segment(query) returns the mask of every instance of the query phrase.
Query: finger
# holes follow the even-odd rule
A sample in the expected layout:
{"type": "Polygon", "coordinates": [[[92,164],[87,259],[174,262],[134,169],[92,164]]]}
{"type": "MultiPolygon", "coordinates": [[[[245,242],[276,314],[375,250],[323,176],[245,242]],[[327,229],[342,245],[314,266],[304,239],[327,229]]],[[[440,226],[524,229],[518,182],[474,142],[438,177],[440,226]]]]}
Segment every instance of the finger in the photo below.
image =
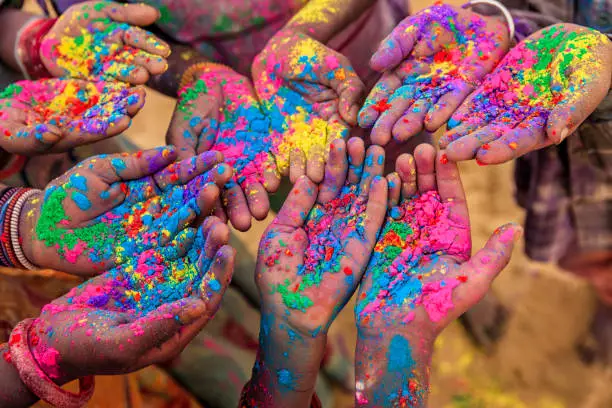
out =
{"type": "Polygon", "coordinates": [[[456,80],[453,85],[452,91],[442,95],[430,109],[426,116],[424,121],[426,130],[430,132],[435,132],[445,123],[449,120],[451,116],[465,99],[473,90],[474,88],[463,81],[456,80]]]}
{"type": "Polygon", "coordinates": [[[243,191],[240,186],[234,183],[234,184],[224,189],[222,193],[224,206],[227,212],[227,215],[233,226],[240,231],[247,231],[251,226],[251,216],[246,198],[243,191]]]}
{"type": "Polygon", "coordinates": [[[352,67],[350,61],[343,55],[334,52],[325,58],[325,64],[331,66],[338,67],[327,72],[324,72],[321,78],[321,82],[332,88],[338,96],[338,110],[343,120],[352,126],[357,125],[357,114],[361,105],[362,99],[365,94],[365,86],[352,67]]]}
{"type": "Polygon", "coordinates": [[[350,139],[347,143],[349,170],[347,180],[349,184],[357,184],[361,178],[363,173],[363,167],[365,155],[365,145],[363,139],[354,137],[350,139]]]}
{"type": "Polygon", "coordinates": [[[411,198],[417,194],[417,179],[416,164],[413,156],[405,153],[399,156],[396,161],[396,170],[401,181],[401,191],[402,199],[406,200],[411,198]]]}
{"type": "Polygon", "coordinates": [[[281,180],[281,176],[276,166],[276,162],[274,158],[271,154],[268,154],[266,162],[264,165],[264,174],[263,172],[264,180],[264,187],[268,193],[272,193],[276,192],[280,185],[281,180]]]}
{"type": "Polygon", "coordinates": [[[325,173],[325,150],[322,146],[316,145],[311,147],[310,153],[310,157],[307,161],[306,167],[307,165],[306,175],[314,182],[318,184],[322,181],[325,173]]]}
{"type": "Polygon", "coordinates": [[[372,130],[370,137],[373,143],[384,145],[391,139],[393,128],[400,119],[412,106],[415,101],[414,96],[417,89],[411,86],[402,86],[396,90],[389,102],[390,107],[384,111],[378,119],[372,130]]]}
{"type": "Polygon", "coordinates": [[[430,100],[425,99],[421,99],[417,101],[397,120],[392,129],[392,134],[395,139],[400,142],[404,142],[419,133],[423,130],[425,117],[431,106],[430,100]]]}
{"type": "Polygon", "coordinates": [[[131,88],[130,93],[126,99],[127,105],[126,109],[127,113],[130,117],[134,117],[144,106],[146,101],[146,90],[142,87],[136,87],[132,89],[131,88]]]}
{"type": "Polygon", "coordinates": [[[329,158],[325,166],[325,175],[322,183],[319,187],[319,192],[317,200],[317,203],[324,204],[336,197],[342,188],[344,184],[348,167],[346,144],[342,139],[331,142],[330,149],[330,153],[329,158]]]}
{"type": "Polygon", "coordinates": [[[250,183],[252,184],[242,186],[246,197],[251,215],[257,220],[264,220],[268,213],[270,208],[269,198],[267,191],[261,183],[250,183]]]}
{"type": "Polygon", "coordinates": [[[536,149],[552,144],[552,140],[548,139],[545,133],[545,120],[539,116],[535,118],[520,124],[513,129],[509,130],[496,140],[482,147],[477,153],[476,158],[479,163],[486,164],[497,164],[506,162],[514,159],[536,149]]]}
{"type": "Polygon", "coordinates": [[[305,175],[306,175],[306,159],[304,153],[300,149],[294,148],[290,153],[290,172],[289,174],[291,183],[295,183],[298,179],[305,175]]]}
{"type": "Polygon", "coordinates": [[[169,260],[176,260],[184,257],[191,248],[196,238],[196,230],[193,228],[186,228],[181,230],[164,246],[161,250],[164,259],[169,260]]]}
{"type": "Polygon", "coordinates": [[[316,185],[306,177],[301,177],[296,182],[276,217],[272,223],[293,228],[298,228],[302,227],[310,211],[314,205],[318,194],[318,189],[316,185]]]}
{"type": "Polygon", "coordinates": [[[514,246],[522,236],[523,230],[520,225],[513,223],[509,223],[497,229],[488,240],[484,247],[477,252],[468,262],[463,265],[461,269],[469,273],[470,277],[480,277],[489,282],[497,276],[497,274],[503,270],[510,260],[514,246]]]}
{"type": "Polygon", "coordinates": [[[222,246],[226,245],[229,241],[230,232],[227,224],[223,223],[216,219],[211,225],[207,226],[208,233],[205,237],[203,256],[207,259],[213,259],[213,257],[222,246]]]}
{"type": "Polygon", "coordinates": [[[104,78],[114,79],[136,85],[144,85],[150,78],[149,72],[143,67],[135,65],[131,62],[123,62],[132,59],[126,55],[116,55],[114,60],[109,61],[107,66],[103,74],[104,78]]]}
{"type": "MultiPolygon", "coordinates": [[[[469,231],[469,217],[465,193],[461,180],[459,170],[457,164],[448,160],[445,155],[445,151],[438,151],[435,162],[436,174],[436,182],[439,195],[441,200],[449,210],[449,218],[452,222],[452,227],[469,231]]],[[[469,258],[469,252],[464,254],[459,254],[469,258]]]]}
{"type": "Polygon", "coordinates": [[[414,156],[416,165],[417,181],[418,193],[423,194],[436,189],[435,166],[434,161],[435,163],[436,152],[433,146],[426,144],[421,144],[414,150],[414,156]]]}
{"type": "Polygon", "coordinates": [[[220,163],[215,166],[214,168],[207,172],[196,176],[185,185],[184,198],[192,198],[198,196],[199,192],[208,184],[215,184],[220,189],[224,188],[231,179],[233,173],[232,169],[228,164],[220,163]]]}
{"type": "Polygon", "coordinates": [[[170,146],[164,146],[129,154],[125,153],[110,155],[98,156],[85,160],[80,166],[90,169],[109,184],[111,184],[121,181],[136,180],[155,173],[169,165],[176,159],[176,152],[174,148],[170,146]]]}
{"type": "Polygon", "coordinates": [[[143,68],[147,71],[149,75],[160,75],[164,73],[167,69],[168,65],[167,61],[162,57],[151,54],[144,51],[139,51],[135,53],[134,57],[125,62],[128,63],[139,66],[143,68]]]}
{"type": "MultiPolygon", "coordinates": [[[[365,164],[360,184],[358,195],[365,198],[369,193],[370,184],[371,184],[374,177],[378,176],[382,176],[384,170],[385,152],[381,146],[371,145],[366,152],[365,164]]],[[[386,199],[386,192],[385,197],[386,199]]]]}
{"type": "Polygon", "coordinates": [[[409,17],[404,20],[383,40],[370,60],[370,67],[375,70],[381,72],[391,69],[401,63],[409,54],[412,50],[414,44],[417,39],[416,30],[411,27],[413,23],[412,18],[409,17]]]}
{"type": "Polygon", "coordinates": [[[448,150],[451,144],[455,142],[465,136],[474,132],[488,124],[485,120],[475,119],[474,121],[470,120],[469,122],[461,123],[455,127],[448,131],[440,138],[439,143],[439,148],[448,150]]]}
{"type": "Polygon", "coordinates": [[[201,290],[202,296],[207,306],[207,311],[208,319],[213,317],[221,303],[222,297],[231,281],[234,269],[236,250],[228,245],[224,245],[216,251],[210,268],[202,281],[201,290]]]}
{"type": "Polygon", "coordinates": [[[162,236],[160,242],[161,246],[166,246],[170,241],[176,237],[178,233],[186,229],[196,218],[196,212],[188,206],[182,206],[175,212],[171,214],[166,213],[162,214],[162,220],[158,220],[164,223],[161,232],[162,236]]]}
{"type": "Polygon", "coordinates": [[[370,192],[367,203],[364,221],[364,230],[367,241],[373,248],[377,236],[384,221],[387,210],[388,187],[386,179],[380,175],[376,175],[373,179],[369,188],[370,192]]]}
{"type": "Polygon", "coordinates": [[[198,196],[196,201],[197,205],[195,210],[197,215],[202,216],[208,216],[214,212],[215,207],[219,201],[221,196],[221,191],[219,187],[214,184],[208,183],[201,189],[198,196]]]}
{"type": "Polygon", "coordinates": [[[402,185],[400,177],[397,172],[393,172],[386,176],[388,187],[388,208],[391,208],[397,206],[399,202],[401,194],[402,185]]]}
{"type": "Polygon", "coordinates": [[[162,64],[159,68],[165,68],[158,72],[148,71],[154,74],[163,73],[167,64],[164,58],[160,58],[169,56],[170,50],[169,45],[149,32],[137,26],[131,26],[126,30],[121,31],[122,38],[121,39],[124,44],[143,51],[142,55],[147,55],[151,63],[162,64]]]}
{"type": "MultiPolygon", "coordinates": [[[[120,5],[113,2],[99,2],[99,4],[104,5],[96,10],[98,11],[102,11],[110,18],[115,21],[137,26],[148,26],[153,24],[160,16],[159,10],[143,3],[135,4],[126,4],[120,5]]],[[[169,49],[167,49],[164,55],[169,55],[169,49]]]]}
{"type": "Polygon", "coordinates": [[[368,128],[375,124],[376,121],[383,112],[390,107],[388,100],[402,84],[402,83],[399,77],[393,73],[385,73],[372,89],[358,115],[358,125],[363,128],[368,128]]]}
{"type": "Polygon", "coordinates": [[[2,149],[10,153],[28,155],[26,156],[34,155],[53,150],[55,146],[63,137],[61,130],[52,125],[40,124],[30,126],[20,123],[10,121],[0,124],[0,136],[2,149]]]}
{"type": "Polygon", "coordinates": [[[194,177],[199,176],[212,169],[214,166],[223,161],[223,155],[218,152],[205,152],[205,153],[195,156],[173,163],[154,175],[154,179],[159,187],[164,190],[171,186],[185,184],[192,180],[194,177]]]}
{"type": "Polygon", "coordinates": [[[455,162],[458,161],[469,160],[475,158],[478,151],[482,149],[488,149],[490,143],[496,140],[506,131],[510,130],[512,128],[495,121],[480,128],[472,133],[467,134],[459,139],[451,142],[445,150],[448,159],[455,162]]]}

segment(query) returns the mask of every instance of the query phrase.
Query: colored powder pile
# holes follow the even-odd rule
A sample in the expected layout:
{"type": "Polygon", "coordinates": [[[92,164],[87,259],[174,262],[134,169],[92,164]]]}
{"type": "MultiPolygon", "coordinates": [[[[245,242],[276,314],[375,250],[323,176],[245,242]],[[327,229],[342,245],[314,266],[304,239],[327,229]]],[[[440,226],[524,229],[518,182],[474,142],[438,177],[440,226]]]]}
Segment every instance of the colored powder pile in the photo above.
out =
{"type": "MultiPolygon", "coordinates": [[[[369,263],[368,270],[372,280],[372,287],[367,293],[363,293],[356,307],[357,314],[366,322],[371,313],[387,313],[396,311],[401,307],[415,308],[422,304],[432,321],[440,321],[452,307],[452,289],[458,285],[460,281],[456,279],[444,279],[445,267],[441,267],[436,263],[440,254],[464,256],[469,250],[469,235],[464,228],[455,224],[449,217],[449,206],[442,202],[437,192],[431,191],[410,200],[403,201],[398,208],[392,209],[392,214],[402,214],[398,219],[390,217],[384,226],[369,263]]],[[[406,315],[404,323],[414,319],[414,310],[406,315]]]]}
{"type": "MultiPolygon", "coordinates": [[[[346,277],[347,281],[352,284],[353,272],[348,266],[341,270],[340,260],[345,254],[345,246],[348,240],[355,237],[364,240],[364,224],[365,200],[357,195],[357,186],[345,187],[339,196],[324,205],[316,205],[311,211],[306,222],[305,229],[309,244],[304,257],[304,261],[298,270],[298,274],[301,278],[300,282],[292,283],[287,280],[272,289],[281,295],[284,303],[289,308],[304,311],[313,305],[313,301],[303,293],[306,289],[320,285],[327,273],[335,274],[341,271],[346,277]]],[[[291,250],[281,244],[279,251],[264,261],[270,267],[278,263],[279,252],[292,257],[291,250]]]]}
{"type": "Polygon", "coordinates": [[[394,377],[393,384],[401,384],[401,388],[388,393],[384,396],[385,401],[384,406],[405,407],[421,406],[423,399],[427,394],[427,390],[422,387],[418,382],[415,375],[417,364],[413,358],[412,348],[408,340],[400,335],[394,335],[391,339],[386,353],[387,367],[387,375],[394,377]]]}
{"type": "Polygon", "coordinates": [[[290,20],[289,24],[294,25],[308,25],[310,26],[314,24],[324,23],[328,22],[330,17],[339,12],[340,8],[338,0],[312,0],[308,1],[302,0],[300,1],[305,4],[295,16],[290,20]]]}
{"type": "MultiPolygon", "coordinates": [[[[389,102],[397,98],[418,100],[425,99],[435,102],[442,96],[450,92],[470,86],[476,86],[480,83],[482,74],[475,72],[485,63],[494,66],[502,55],[498,50],[503,39],[502,34],[492,35],[486,30],[486,22],[474,14],[466,21],[450,5],[440,4],[426,9],[412,18],[413,23],[406,30],[414,33],[418,42],[424,41],[430,49],[440,48],[435,43],[439,36],[445,33],[452,33],[452,38],[439,51],[429,56],[409,56],[402,67],[402,71],[409,74],[403,79],[403,85],[389,98],[389,102]],[[422,71],[426,66],[426,72],[422,71]]],[[[362,109],[362,116],[370,112],[364,109],[376,104],[373,109],[379,113],[392,107],[383,100],[383,106],[369,98],[362,109]]],[[[384,92],[384,84],[380,83],[376,85],[384,92]]]]}
{"type": "MultiPolygon", "coordinates": [[[[69,299],[70,303],[98,307],[111,307],[118,310],[144,315],[164,304],[181,299],[199,291],[203,276],[210,264],[210,260],[206,260],[202,269],[198,268],[198,259],[204,244],[200,230],[196,233],[190,230],[173,240],[171,231],[179,231],[190,210],[198,214],[197,196],[204,183],[204,176],[199,176],[184,186],[174,186],[160,194],[151,195],[152,187],[147,180],[130,181],[120,184],[128,198],[120,205],[100,216],[86,226],[75,228],[66,228],[69,219],[65,209],[71,199],[79,206],[74,193],[84,193],[74,183],[74,177],[60,187],[48,189],[42,205],[41,215],[36,226],[37,238],[54,249],[68,261],[74,262],[83,255],[94,265],[99,264],[101,268],[113,262],[118,266],[107,273],[108,280],[100,287],[86,285],[86,291],[69,299]]],[[[211,288],[220,286],[211,283],[211,288]]]]}
{"type": "MultiPolygon", "coordinates": [[[[82,82],[74,80],[64,80],[50,79],[34,81],[20,81],[10,85],[0,93],[0,119],[8,119],[8,114],[1,110],[8,108],[23,110],[26,114],[25,124],[29,126],[35,125],[36,137],[40,137],[47,129],[45,124],[54,125],[70,132],[77,132],[95,134],[105,134],[111,124],[127,115],[127,108],[138,101],[138,96],[130,92],[129,88],[121,83],[89,82],[82,82]]],[[[13,135],[7,130],[3,130],[3,136],[8,137],[27,137],[27,133],[13,135]]]]}
{"type": "MultiPolygon", "coordinates": [[[[487,77],[473,98],[469,106],[469,114],[460,120],[469,123],[477,123],[495,121],[498,125],[511,128],[526,119],[546,121],[552,109],[558,105],[566,104],[581,97],[583,87],[594,78],[594,74],[599,70],[600,64],[591,50],[607,41],[604,35],[590,29],[580,32],[567,32],[562,24],[541,31],[541,36],[526,39],[510,51],[495,71],[487,77]]],[[[449,127],[457,127],[458,121],[450,120],[449,127]]],[[[516,142],[510,141],[510,148],[516,142]]]]}
{"type": "MultiPolygon", "coordinates": [[[[107,79],[111,80],[119,77],[128,78],[137,67],[136,59],[149,60],[156,57],[161,62],[162,58],[150,54],[142,50],[126,45],[108,41],[111,37],[118,36],[130,29],[130,25],[123,23],[118,23],[108,18],[99,18],[91,21],[87,28],[80,28],[80,35],[64,35],[59,38],[46,38],[41,45],[41,53],[46,56],[64,70],[64,77],[80,78],[98,81],[107,79]]],[[[150,36],[146,38],[147,46],[152,46],[160,50],[165,48],[154,38],[150,36]]],[[[95,7],[106,7],[102,2],[95,7]]]]}
{"type": "MultiPolygon", "coordinates": [[[[213,146],[209,149],[223,153],[226,163],[234,169],[233,179],[228,184],[228,188],[236,184],[243,186],[255,183],[265,184],[264,173],[268,165],[268,159],[272,146],[273,141],[270,132],[270,119],[259,109],[257,101],[252,97],[247,84],[240,76],[238,80],[223,79],[222,71],[211,69],[205,69],[200,78],[193,85],[186,87],[179,92],[179,103],[178,110],[185,113],[184,119],[189,121],[191,127],[197,126],[203,120],[196,115],[194,102],[201,94],[206,94],[211,87],[218,85],[222,86],[224,99],[222,103],[223,108],[220,113],[219,122],[212,121],[211,126],[216,133],[204,128],[203,133],[208,133],[210,140],[206,141],[213,146]]],[[[192,137],[189,131],[185,131],[184,137],[188,138],[192,137]]]]}
{"type": "MultiPolygon", "coordinates": [[[[325,54],[323,45],[307,37],[297,41],[295,45],[283,44],[292,47],[288,58],[284,60],[273,55],[268,54],[265,61],[266,67],[265,71],[256,83],[257,92],[262,102],[262,109],[270,119],[274,137],[272,151],[275,156],[278,169],[283,174],[288,169],[291,153],[296,150],[301,151],[307,160],[317,159],[324,160],[329,153],[329,147],[333,140],[346,137],[349,132],[341,122],[323,120],[316,112],[317,104],[307,101],[303,95],[322,91],[320,72],[329,71],[327,79],[335,77],[344,78],[347,74],[334,56],[321,61],[319,56],[325,54]],[[284,72],[286,67],[292,74],[291,86],[277,73],[284,72]],[[324,63],[326,69],[321,69],[324,63]]],[[[289,42],[293,39],[289,38],[281,41],[289,42]]]]}

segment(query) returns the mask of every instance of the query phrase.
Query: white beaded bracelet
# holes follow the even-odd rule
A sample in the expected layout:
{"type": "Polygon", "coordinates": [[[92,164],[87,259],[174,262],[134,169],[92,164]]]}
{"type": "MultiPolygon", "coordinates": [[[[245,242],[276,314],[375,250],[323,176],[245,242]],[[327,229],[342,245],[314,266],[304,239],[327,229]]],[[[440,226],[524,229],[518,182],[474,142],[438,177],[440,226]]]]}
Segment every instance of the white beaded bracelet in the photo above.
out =
{"type": "Polygon", "coordinates": [[[11,230],[11,241],[13,249],[18,260],[24,268],[31,270],[40,269],[28,261],[22,249],[21,244],[19,241],[19,224],[21,211],[26,201],[33,195],[40,192],[40,190],[32,189],[20,196],[16,203],[12,213],[10,222],[11,230]]]}
{"type": "Polygon", "coordinates": [[[503,4],[498,1],[494,0],[472,0],[462,6],[464,8],[468,8],[475,5],[480,4],[486,4],[494,7],[500,10],[506,20],[508,25],[509,35],[510,40],[514,39],[515,31],[515,27],[513,19],[509,11],[503,4]]]}

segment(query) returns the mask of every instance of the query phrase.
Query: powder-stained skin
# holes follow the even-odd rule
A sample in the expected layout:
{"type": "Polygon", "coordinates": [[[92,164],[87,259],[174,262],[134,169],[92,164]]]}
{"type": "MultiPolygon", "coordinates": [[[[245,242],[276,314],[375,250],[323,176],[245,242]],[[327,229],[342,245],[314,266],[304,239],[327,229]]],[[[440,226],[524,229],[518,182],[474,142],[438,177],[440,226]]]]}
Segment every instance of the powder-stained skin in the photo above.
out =
{"type": "Polygon", "coordinates": [[[121,83],[99,82],[90,82],[68,79],[50,79],[34,81],[20,81],[10,85],[0,93],[0,147],[9,152],[30,155],[46,152],[64,151],[76,146],[95,142],[105,138],[119,134],[129,126],[130,118],[136,114],[144,104],[144,90],[136,88],[132,89],[121,83]]]}
{"type": "Polygon", "coordinates": [[[373,142],[384,145],[393,137],[399,141],[405,141],[425,128],[433,132],[445,123],[463,100],[480,84],[483,79],[495,66],[509,47],[509,33],[507,27],[496,18],[485,17],[471,11],[443,4],[436,4],[402,21],[382,43],[371,59],[371,67],[385,73],[372,90],[359,114],[359,124],[363,127],[373,127],[371,135],[373,142]]]}
{"type": "Polygon", "coordinates": [[[524,40],[510,51],[495,70],[453,115],[448,124],[450,129],[440,141],[441,147],[446,148],[449,160],[466,160],[475,158],[480,164],[492,164],[504,162],[554,143],[559,143],[579,126],[606,96],[612,75],[612,44],[606,36],[594,30],[570,24],[558,24],[541,30],[524,40]]]}
{"type": "Polygon", "coordinates": [[[360,286],[355,309],[358,331],[355,402],[357,406],[426,407],[427,403],[429,375],[428,371],[435,338],[451,322],[484,296],[491,282],[509,261],[514,242],[520,237],[520,226],[507,225],[497,230],[483,249],[470,258],[471,244],[469,220],[464,194],[456,164],[449,162],[443,152],[436,153],[431,145],[419,145],[415,151],[415,157],[403,155],[397,159],[397,173],[389,175],[390,197],[388,214],[360,286]]]}
{"type": "Polygon", "coordinates": [[[104,80],[119,80],[135,84],[143,84],[149,79],[149,75],[157,75],[163,73],[167,68],[166,58],[170,51],[168,45],[146,31],[136,27],[153,24],[160,14],[153,8],[144,4],[126,5],[104,1],[93,1],[72,6],[61,16],[42,40],[40,54],[43,63],[51,75],[58,77],[68,77],[86,79],[97,81],[104,80]]]}

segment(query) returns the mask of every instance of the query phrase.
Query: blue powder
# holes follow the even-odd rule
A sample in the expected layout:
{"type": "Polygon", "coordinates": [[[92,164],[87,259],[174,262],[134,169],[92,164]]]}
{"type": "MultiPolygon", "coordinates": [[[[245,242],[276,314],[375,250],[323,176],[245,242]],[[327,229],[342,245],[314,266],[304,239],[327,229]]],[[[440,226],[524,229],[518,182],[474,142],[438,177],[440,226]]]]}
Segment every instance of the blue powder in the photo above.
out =
{"type": "Polygon", "coordinates": [[[123,160],[118,158],[115,158],[111,160],[111,164],[119,175],[122,171],[126,169],[126,165],[124,161],[123,160]]]}
{"type": "Polygon", "coordinates": [[[84,192],[88,191],[87,183],[87,179],[83,176],[77,174],[73,174],[70,178],[70,184],[75,188],[79,190],[84,192]]]}
{"type": "Polygon", "coordinates": [[[214,279],[211,279],[209,282],[209,288],[215,292],[219,292],[221,288],[221,285],[218,280],[214,279]]]}
{"type": "Polygon", "coordinates": [[[407,374],[410,376],[416,365],[416,363],[412,356],[412,350],[409,341],[400,335],[394,335],[391,340],[386,354],[388,362],[387,366],[388,372],[397,372],[407,374]]]}
{"type": "Polygon", "coordinates": [[[110,192],[106,190],[104,191],[102,191],[99,196],[100,196],[101,199],[106,200],[110,197],[110,192]]]}
{"type": "Polygon", "coordinates": [[[294,387],[294,379],[292,374],[289,370],[285,369],[280,369],[282,370],[278,370],[277,374],[278,382],[283,385],[287,387],[292,388],[294,387]]]}
{"type": "Polygon", "coordinates": [[[91,207],[91,203],[89,199],[82,193],[77,191],[73,191],[71,195],[71,198],[82,211],[86,211],[90,209],[91,207]]]}

